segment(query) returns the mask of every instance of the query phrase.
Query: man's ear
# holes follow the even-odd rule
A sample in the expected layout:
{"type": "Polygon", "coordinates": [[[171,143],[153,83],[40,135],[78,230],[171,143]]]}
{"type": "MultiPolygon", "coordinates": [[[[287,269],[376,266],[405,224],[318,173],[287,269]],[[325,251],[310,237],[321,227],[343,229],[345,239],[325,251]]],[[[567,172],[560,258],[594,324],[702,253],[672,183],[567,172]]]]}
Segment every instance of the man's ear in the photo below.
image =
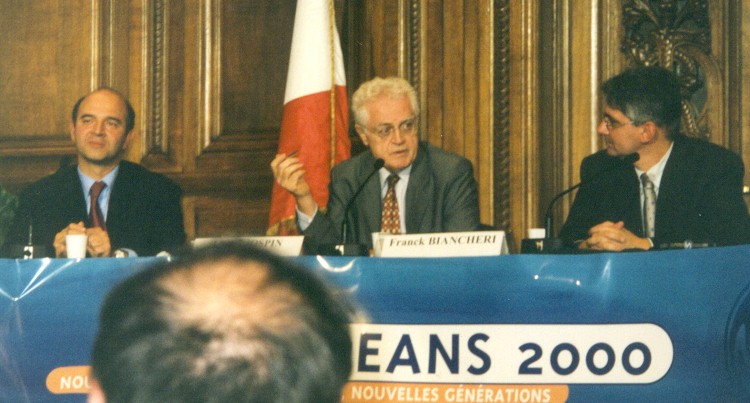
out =
{"type": "Polygon", "coordinates": [[[128,149],[131,142],[134,136],[133,133],[134,130],[132,130],[126,134],[126,139],[124,143],[123,144],[123,149],[128,149]]]}
{"type": "Polygon", "coordinates": [[[640,135],[641,137],[641,141],[644,145],[652,142],[657,139],[659,128],[652,121],[648,121],[639,126],[642,130],[640,135]]]}
{"type": "Polygon", "coordinates": [[[106,403],[106,397],[98,382],[95,379],[91,378],[89,380],[90,390],[86,402],[89,403],[106,403]]]}
{"type": "Polygon", "coordinates": [[[72,142],[75,143],[76,139],[75,138],[75,125],[72,121],[69,126],[70,136],[72,142]]]}
{"type": "Polygon", "coordinates": [[[368,139],[365,133],[363,128],[358,124],[355,124],[355,129],[364,145],[369,147],[369,144],[368,139]]]}

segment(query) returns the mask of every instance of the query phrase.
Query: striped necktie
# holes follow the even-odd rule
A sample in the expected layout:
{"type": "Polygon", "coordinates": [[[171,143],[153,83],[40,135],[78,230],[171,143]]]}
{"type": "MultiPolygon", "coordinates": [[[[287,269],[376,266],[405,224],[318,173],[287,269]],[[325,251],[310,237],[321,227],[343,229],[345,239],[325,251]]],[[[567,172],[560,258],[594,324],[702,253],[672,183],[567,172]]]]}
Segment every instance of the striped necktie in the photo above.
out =
{"type": "Polygon", "coordinates": [[[642,211],[643,217],[643,225],[644,233],[647,237],[652,238],[655,236],[655,221],[656,199],[657,199],[654,185],[646,173],[643,173],[640,177],[643,186],[644,198],[642,211]]]}

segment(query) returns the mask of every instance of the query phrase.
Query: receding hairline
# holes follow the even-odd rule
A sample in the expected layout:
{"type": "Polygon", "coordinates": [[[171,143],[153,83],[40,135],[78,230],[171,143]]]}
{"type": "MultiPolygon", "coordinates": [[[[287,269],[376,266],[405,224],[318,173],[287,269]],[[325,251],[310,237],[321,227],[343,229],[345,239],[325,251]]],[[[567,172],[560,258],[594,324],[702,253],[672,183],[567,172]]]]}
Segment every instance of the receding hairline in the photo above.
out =
{"type": "Polygon", "coordinates": [[[104,92],[108,92],[116,96],[120,101],[125,113],[123,124],[124,122],[126,129],[126,134],[131,132],[135,126],[135,111],[133,108],[131,103],[123,93],[111,87],[102,86],[80,97],[73,106],[71,113],[71,120],[73,125],[75,125],[78,118],[81,105],[91,96],[97,93],[104,92]]]}
{"type": "Polygon", "coordinates": [[[100,87],[84,95],[78,100],[77,104],[79,107],[85,102],[92,96],[96,94],[106,92],[116,96],[121,103],[126,115],[127,115],[127,109],[128,101],[126,97],[122,93],[115,89],[110,87],[100,87]]]}

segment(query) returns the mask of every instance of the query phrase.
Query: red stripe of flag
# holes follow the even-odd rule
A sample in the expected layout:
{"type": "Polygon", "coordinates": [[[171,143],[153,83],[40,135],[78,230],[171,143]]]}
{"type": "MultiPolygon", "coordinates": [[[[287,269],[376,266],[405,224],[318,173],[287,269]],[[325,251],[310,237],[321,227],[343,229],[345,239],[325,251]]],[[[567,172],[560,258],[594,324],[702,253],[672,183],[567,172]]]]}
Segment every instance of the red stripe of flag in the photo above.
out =
{"type": "MultiPolygon", "coordinates": [[[[348,106],[341,52],[337,34],[334,27],[333,58],[330,37],[331,30],[328,0],[298,0],[287,84],[285,105],[283,112],[278,152],[288,154],[299,149],[298,158],[303,162],[306,172],[305,177],[320,208],[325,208],[328,200],[328,185],[330,181],[331,157],[331,75],[335,76],[335,163],[350,158],[350,143],[348,135],[348,106]]],[[[288,235],[297,233],[295,218],[296,201],[290,193],[274,182],[269,219],[268,235],[288,235]]]]}

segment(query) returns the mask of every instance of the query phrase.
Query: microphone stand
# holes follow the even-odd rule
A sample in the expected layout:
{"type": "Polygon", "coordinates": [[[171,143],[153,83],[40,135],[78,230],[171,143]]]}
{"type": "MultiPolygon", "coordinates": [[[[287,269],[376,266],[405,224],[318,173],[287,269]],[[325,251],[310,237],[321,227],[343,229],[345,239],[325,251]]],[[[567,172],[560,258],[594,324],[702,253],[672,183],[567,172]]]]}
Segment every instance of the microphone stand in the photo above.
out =
{"type": "Polygon", "coordinates": [[[332,245],[328,244],[321,245],[318,252],[323,255],[363,256],[367,256],[369,252],[367,245],[357,242],[350,242],[348,238],[349,222],[349,212],[359,194],[364,190],[365,186],[368,182],[384,165],[384,160],[378,157],[373,164],[373,169],[368,175],[347,203],[343,212],[343,219],[341,227],[341,243],[332,245]]]}
{"type": "Polygon", "coordinates": [[[330,254],[346,256],[367,256],[369,252],[366,245],[359,243],[352,243],[348,241],[348,220],[345,215],[342,225],[342,243],[334,245],[332,250],[330,246],[323,246],[330,254]]]}
{"type": "Polygon", "coordinates": [[[605,174],[620,168],[630,166],[641,158],[638,153],[633,153],[620,158],[616,163],[602,170],[586,181],[582,181],[555,195],[548,205],[545,216],[545,237],[542,239],[523,239],[521,253],[555,253],[563,250],[563,240],[557,237],[554,230],[552,210],[558,200],[584,184],[589,184],[594,182],[600,178],[605,174]]]}
{"type": "Polygon", "coordinates": [[[26,260],[29,259],[34,259],[34,255],[33,234],[33,226],[30,222],[29,226],[28,235],[28,240],[27,244],[23,248],[23,252],[22,259],[26,260]]]}

